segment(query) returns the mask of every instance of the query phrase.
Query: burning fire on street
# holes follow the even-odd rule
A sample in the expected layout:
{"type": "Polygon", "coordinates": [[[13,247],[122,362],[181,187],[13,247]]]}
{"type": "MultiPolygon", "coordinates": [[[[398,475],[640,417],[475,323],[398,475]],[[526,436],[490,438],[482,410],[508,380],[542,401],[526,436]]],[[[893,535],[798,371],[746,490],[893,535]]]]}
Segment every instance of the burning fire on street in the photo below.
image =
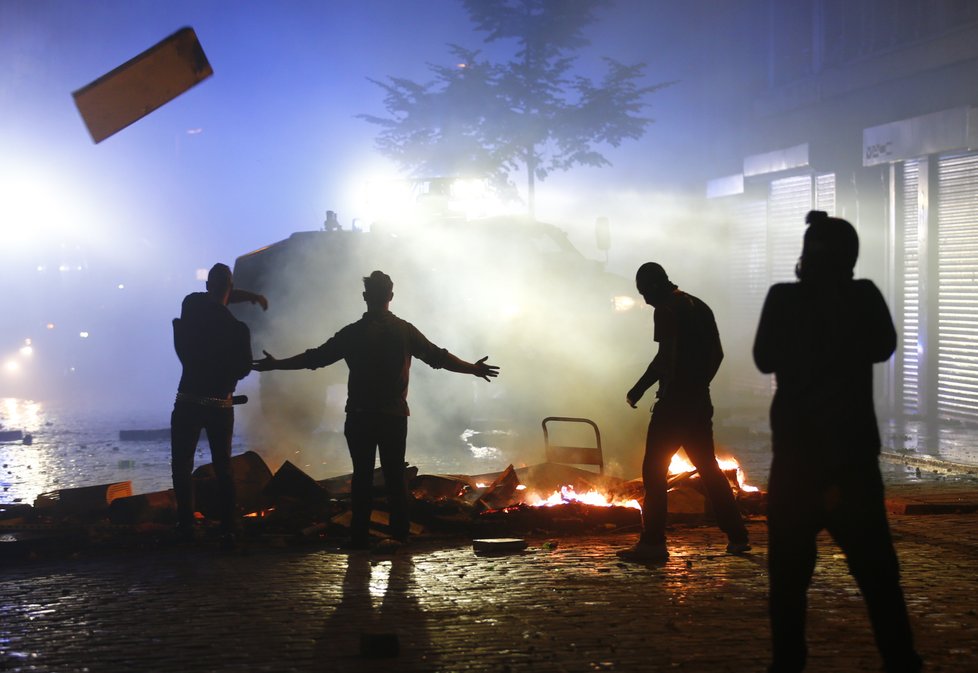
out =
{"type": "Polygon", "coordinates": [[[641,506],[637,499],[631,498],[621,498],[594,490],[578,493],[573,486],[562,486],[559,491],[555,491],[548,496],[544,497],[536,493],[528,493],[524,501],[528,505],[536,507],[550,507],[575,502],[592,506],[605,507],[616,506],[641,510],[641,506]]]}
{"type": "MultiPolygon", "coordinates": [[[[518,492],[523,492],[520,498],[523,505],[534,507],[552,507],[572,503],[598,507],[620,507],[641,510],[640,500],[631,493],[612,493],[593,488],[579,491],[571,484],[563,485],[549,493],[528,489],[526,485],[520,484],[514,488],[518,492]]],[[[683,452],[677,452],[672,458],[668,472],[668,482],[670,490],[682,482],[699,478],[697,470],[683,452]]],[[[746,474],[736,459],[731,457],[717,459],[718,466],[740,493],[758,493],[760,489],[747,483],[746,474]]],[[[490,484],[476,483],[477,488],[487,488],[490,484]]]]}

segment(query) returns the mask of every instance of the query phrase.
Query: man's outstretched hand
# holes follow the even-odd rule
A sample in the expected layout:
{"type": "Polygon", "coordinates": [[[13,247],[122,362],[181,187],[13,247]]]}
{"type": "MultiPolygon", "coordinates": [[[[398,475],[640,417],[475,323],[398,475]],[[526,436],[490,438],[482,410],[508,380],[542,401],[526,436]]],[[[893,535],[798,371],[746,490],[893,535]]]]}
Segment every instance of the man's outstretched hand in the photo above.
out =
{"type": "Polygon", "coordinates": [[[473,364],[474,368],[473,374],[486,380],[487,381],[498,376],[499,370],[499,366],[491,365],[486,362],[488,356],[485,356],[473,364]]]}
{"type": "Polygon", "coordinates": [[[259,360],[253,360],[251,367],[253,371],[267,371],[276,369],[276,365],[279,361],[266,351],[262,350],[265,357],[259,360]]]}
{"type": "Polygon", "coordinates": [[[228,303],[236,303],[247,302],[259,305],[263,311],[267,311],[268,307],[268,299],[263,295],[239,288],[232,288],[228,298],[228,303]]]}

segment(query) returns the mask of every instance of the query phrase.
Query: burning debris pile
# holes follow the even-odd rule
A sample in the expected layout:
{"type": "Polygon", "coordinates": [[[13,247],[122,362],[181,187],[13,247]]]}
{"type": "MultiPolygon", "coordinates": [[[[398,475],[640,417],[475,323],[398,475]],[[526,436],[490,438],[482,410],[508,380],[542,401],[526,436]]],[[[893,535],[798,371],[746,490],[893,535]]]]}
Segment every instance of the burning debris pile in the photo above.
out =
{"type": "MultiPolygon", "coordinates": [[[[491,506],[480,511],[474,521],[475,530],[484,533],[518,535],[530,531],[564,533],[572,533],[639,528],[641,523],[641,501],[645,494],[641,479],[626,480],[555,463],[544,463],[514,470],[511,466],[485,488],[478,500],[491,506]],[[516,483],[511,495],[500,484],[516,483]]],[[[710,504],[695,468],[677,455],[670,468],[668,499],[669,520],[676,522],[697,523],[712,517],[710,504]]],[[[765,494],[744,482],[744,475],[735,461],[720,461],[721,468],[730,482],[742,511],[746,514],[763,514],[765,494]]],[[[477,481],[476,487],[481,487],[485,481],[477,481]]]]}
{"type": "MultiPolygon", "coordinates": [[[[411,508],[412,534],[482,537],[504,535],[579,533],[640,527],[641,479],[626,480],[567,465],[549,462],[482,475],[454,475],[418,474],[417,468],[409,466],[406,476],[413,499],[411,508]]],[[[33,504],[0,505],[0,558],[10,557],[10,551],[60,545],[122,544],[136,540],[163,539],[169,534],[177,517],[173,490],[133,495],[130,481],[112,484],[60,490],[40,495],[33,504]]],[[[244,540],[270,546],[337,540],[347,537],[350,520],[350,474],[317,481],[287,460],[273,473],[257,452],[247,452],[231,459],[244,540]]],[[[673,521],[695,523],[711,516],[710,505],[693,466],[676,457],[670,470],[669,513],[673,521]]],[[[219,507],[217,483],[212,465],[203,465],[193,475],[199,523],[205,538],[216,529],[219,507]]],[[[763,513],[765,494],[743,483],[743,473],[734,461],[720,461],[743,511],[748,514],[763,513]]],[[[389,533],[382,471],[374,474],[374,509],[371,522],[372,533],[382,538],[389,533]]]]}

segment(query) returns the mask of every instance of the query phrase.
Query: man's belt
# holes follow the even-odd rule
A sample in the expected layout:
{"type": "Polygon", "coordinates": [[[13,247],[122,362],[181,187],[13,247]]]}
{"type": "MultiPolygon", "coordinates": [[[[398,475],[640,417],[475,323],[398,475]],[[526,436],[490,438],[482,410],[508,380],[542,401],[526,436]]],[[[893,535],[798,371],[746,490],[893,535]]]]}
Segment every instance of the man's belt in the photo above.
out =
{"type": "Polygon", "coordinates": [[[219,408],[232,408],[234,401],[230,395],[224,398],[205,397],[182,392],[177,392],[176,397],[176,402],[183,402],[195,404],[203,406],[219,408]]]}

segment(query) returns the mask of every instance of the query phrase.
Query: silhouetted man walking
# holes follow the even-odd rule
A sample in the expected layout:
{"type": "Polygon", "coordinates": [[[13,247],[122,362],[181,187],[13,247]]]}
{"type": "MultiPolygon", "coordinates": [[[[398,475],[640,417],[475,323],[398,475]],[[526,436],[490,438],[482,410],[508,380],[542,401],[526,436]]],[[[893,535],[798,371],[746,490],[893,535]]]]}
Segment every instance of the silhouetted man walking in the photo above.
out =
{"type": "Polygon", "coordinates": [[[393,281],[380,270],[364,278],[363,297],[368,307],[361,319],[343,328],[321,346],[279,361],[266,352],[264,358],[253,363],[256,371],[314,369],[345,360],[349,368],[345,431],[353,466],[352,492],[353,508],[350,548],[368,548],[370,515],[372,508],[372,481],[376,454],[379,453],[390,510],[390,525],[394,540],[406,542],[409,535],[406,487],[404,477],[408,408],[407,397],[411,359],[417,357],[433,368],[474,375],[489,380],[498,375],[498,367],[486,363],[487,356],[474,363],[465,362],[445,349],[435,346],[414,326],[391,313],[388,306],[393,297],[393,281]]]}
{"type": "Polygon", "coordinates": [[[182,365],[182,373],[171,418],[171,468],[178,513],[178,529],[183,539],[192,540],[195,520],[192,475],[194,456],[202,428],[206,432],[218,484],[221,507],[221,528],[226,546],[233,545],[235,498],[230,462],[234,419],[232,395],[238,381],[250,373],[252,356],[248,326],[233,317],[227,307],[228,302],[251,301],[267,309],[267,301],[263,296],[233,287],[231,270],[226,264],[217,263],[208,272],[205,292],[191,293],[183,299],[180,318],[173,321],[175,349],[182,365]]]}
{"type": "Polygon", "coordinates": [[[899,579],[899,568],[887,521],[882,480],[878,464],[880,440],[873,400],[873,363],[886,361],[896,349],[896,334],[886,302],[872,281],[852,279],[858,252],[858,237],[850,222],[814,210],[805,219],[809,223],[796,273],[800,282],[772,285],[765,301],[754,345],[754,359],[761,372],[776,374],[777,386],[771,409],[773,458],[768,499],[770,606],[773,647],[772,673],[803,671],[807,656],[805,637],[806,596],[816,562],[816,535],[825,528],[841,548],[866,602],[878,646],[887,672],[917,672],[923,665],[913,646],[912,635],[899,579]]]}
{"type": "Polygon", "coordinates": [[[645,494],[642,510],[643,529],[639,542],[631,548],[617,553],[623,560],[641,562],[662,562],[668,558],[665,536],[667,509],[667,472],[672,457],[681,446],[698,471],[711,501],[720,527],[728,537],[727,553],[742,553],[749,550],[748,535],[728,482],[716,462],[712,425],[713,409],[709,388],[724,356],[712,310],[701,300],[678,289],[659,264],[649,262],[640,267],[636,276],[636,288],[650,306],[654,306],[654,339],[659,345],[658,352],[646,371],[625,397],[633,409],[646,391],[658,381],[659,386],[648,429],[643,467],[645,494]]]}

